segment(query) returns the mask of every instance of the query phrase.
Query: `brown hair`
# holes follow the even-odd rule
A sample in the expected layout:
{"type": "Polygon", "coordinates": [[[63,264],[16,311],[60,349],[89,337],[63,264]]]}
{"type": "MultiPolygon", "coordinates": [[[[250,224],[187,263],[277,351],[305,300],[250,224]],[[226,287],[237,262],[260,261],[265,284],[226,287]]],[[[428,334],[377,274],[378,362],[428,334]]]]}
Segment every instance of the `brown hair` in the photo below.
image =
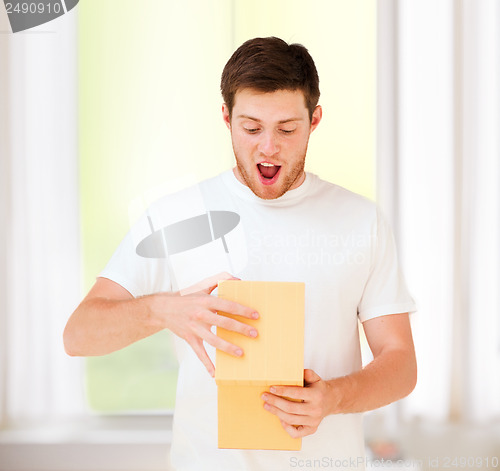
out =
{"type": "Polygon", "coordinates": [[[222,95],[231,115],[237,91],[248,88],[264,92],[272,92],[280,90],[300,90],[304,93],[305,104],[308,109],[310,120],[320,97],[318,74],[314,62],[307,49],[301,44],[288,44],[280,38],[273,37],[255,38],[244,42],[233,54],[225,66],[221,78],[221,89],[222,95]]]}

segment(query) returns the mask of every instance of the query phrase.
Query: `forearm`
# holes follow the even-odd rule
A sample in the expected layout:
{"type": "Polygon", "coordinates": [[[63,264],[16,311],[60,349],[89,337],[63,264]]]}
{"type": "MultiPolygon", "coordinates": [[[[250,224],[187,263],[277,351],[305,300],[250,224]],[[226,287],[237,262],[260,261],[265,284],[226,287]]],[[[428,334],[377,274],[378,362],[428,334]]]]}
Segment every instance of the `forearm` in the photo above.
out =
{"type": "Polygon", "coordinates": [[[293,386],[272,386],[269,393],[263,394],[264,408],[279,417],[284,428],[294,438],[307,436],[315,433],[322,420],[328,415],[364,412],[381,407],[404,397],[412,391],[416,383],[416,361],[408,314],[404,313],[378,317],[364,322],[363,326],[371,349],[375,359],[363,369],[350,375],[329,380],[322,379],[317,373],[310,369],[304,369],[304,379],[305,387],[293,386]]]}
{"type": "Polygon", "coordinates": [[[67,354],[74,356],[93,356],[107,354],[125,347],[141,339],[149,336],[163,329],[162,325],[154,318],[151,307],[152,303],[152,296],[147,296],[142,298],[117,300],[102,298],[95,298],[84,300],[70,318],[64,332],[64,343],[67,354]]]}
{"type": "Polygon", "coordinates": [[[416,363],[413,349],[407,350],[388,349],[379,355],[363,369],[350,375],[326,381],[329,387],[330,413],[353,413],[369,411],[389,404],[406,396],[414,389],[416,382],[416,363]]]}

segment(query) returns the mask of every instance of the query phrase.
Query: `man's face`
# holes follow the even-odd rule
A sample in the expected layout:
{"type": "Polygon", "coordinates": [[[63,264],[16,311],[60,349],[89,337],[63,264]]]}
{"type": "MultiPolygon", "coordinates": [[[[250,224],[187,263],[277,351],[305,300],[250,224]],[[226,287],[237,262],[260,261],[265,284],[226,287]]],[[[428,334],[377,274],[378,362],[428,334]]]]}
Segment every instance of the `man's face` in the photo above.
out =
{"type": "Polygon", "coordinates": [[[237,178],[251,189],[259,197],[265,199],[276,199],[291,189],[297,188],[305,178],[304,167],[309,137],[321,120],[321,107],[317,106],[310,121],[302,91],[281,90],[269,93],[265,93],[251,89],[243,89],[236,93],[231,120],[227,106],[223,104],[223,118],[231,132],[232,143],[237,165],[234,171],[237,178]]]}

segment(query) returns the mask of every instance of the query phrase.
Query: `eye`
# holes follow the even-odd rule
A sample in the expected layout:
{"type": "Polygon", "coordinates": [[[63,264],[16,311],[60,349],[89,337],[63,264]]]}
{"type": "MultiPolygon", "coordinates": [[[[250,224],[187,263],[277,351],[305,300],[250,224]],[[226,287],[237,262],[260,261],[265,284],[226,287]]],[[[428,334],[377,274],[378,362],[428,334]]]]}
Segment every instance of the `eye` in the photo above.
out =
{"type": "Polygon", "coordinates": [[[283,129],[279,131],[283,132],[282,133],[287,135],[291,134],[295,132],[295,128],[294,130],[287,130],[283,129]]]}
{"type": "Polygon", "coordinates": [[[260,130],[257,128],[244,128],[246,132],[250,134],[254,134],[258,132],[260,130]]]}

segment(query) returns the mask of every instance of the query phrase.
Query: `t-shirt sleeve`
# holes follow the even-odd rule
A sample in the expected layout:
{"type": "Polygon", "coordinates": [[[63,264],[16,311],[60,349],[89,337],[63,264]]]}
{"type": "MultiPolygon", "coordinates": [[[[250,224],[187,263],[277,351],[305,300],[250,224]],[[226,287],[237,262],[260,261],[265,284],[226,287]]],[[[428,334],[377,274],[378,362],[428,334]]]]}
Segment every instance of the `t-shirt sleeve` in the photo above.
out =
{"type": "Polygon", "coordinates": [[[133,231],[131,230],[122,241],[103,270],[97,276],[109,279],[117,283],[123,287],[135,297],[161,292],[168,292],[172,291],[171,283],[166,259],[156,258],[148,258],[140,256],[136,253],[136,243],[134,242],[133,231]]]}
{"type": "Polygon", "coordinates": [[[413,299],[409,293],[402,273],[399,266],[396,247],[392,231],[381,211],[377,208],[376,226],[374,232],[370,270],[362,296],[358,306],[358,314],[361,322],[380,316],[400,313],[415,312],[417,308],[413,299]]]}

